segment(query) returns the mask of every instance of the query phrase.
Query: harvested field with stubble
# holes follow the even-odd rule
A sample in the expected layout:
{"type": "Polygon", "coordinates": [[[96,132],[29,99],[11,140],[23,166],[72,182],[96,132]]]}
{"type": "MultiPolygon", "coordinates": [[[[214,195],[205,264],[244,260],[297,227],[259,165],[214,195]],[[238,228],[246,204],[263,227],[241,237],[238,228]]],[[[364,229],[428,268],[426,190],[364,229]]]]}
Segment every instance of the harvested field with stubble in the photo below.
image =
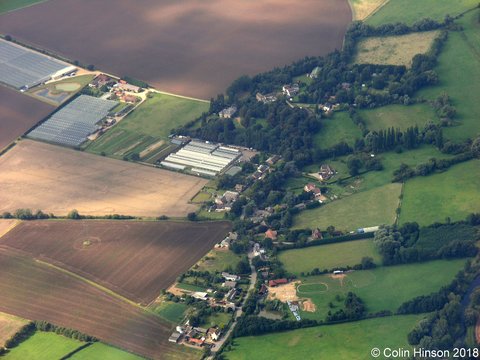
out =
{"type": "Polygon", "coordinates": [[[145,217],[153,217],[164,215],[179,217],[196,210],[197,206],[188,202],[208,181],[204,179],[118,160],[110,159],[65,148],[24,139],[0,158],[0,213],[6,211],[12,212],[20,208],[40,209],[45,212],[61,216],[74,209],[85,215],[99,215],[118,214],[145,217]]]}
{"type": "Polygon", "coordinates": [[[23,318],[45,320],[63,327],[73,328],[96,337],[105,342],[149,358],[159,359],[172,358],[186,359],[193,358],[188,350],[168,343],[168,338],[171,330],[169,325],[158,317],[126,302],[67,274],[22,256],[15,255],[9,250],[0,247],[0,310],[23,318]]]}
{"type": "Polygon", "coordinates": [[[143,0],[141,7],[135,0],[51,0],[40,4],[2,15],[0,19],[0,32],[11,35],[20,40],[37,45],[86,64],[92,64],[108,72],[121,76],[128,75],[150,83],[162,90],[179,94],[207,99],[223,91],[235,79],[244,74],[252,75],[278,66],[282,66],[305,56],[323,55],[341,48],[344,34],[351,19],[351,12],[347,0],[311,0],[292,3],[288,0],[237,1],[233,0],[186,1],[158,0],[143,0]],[[86,19],[95,26],[85,26],[86,19]]]}
{"type": "Polygon", "coordinates": [[[6,147],[18,137],[22,136],[25,132],[34,126],[38,122],[55,110],[54,107],[21,93],[10,89],[0,85],[0,150],[6,147]]]}
{"type": "Polygon", "coordinates": [[[22,326],[27,325],[28,321],[9,314],[4,313],[0,312],[0,348],[4,346],[5,342],[21,329],[22,326]]]}
{"type": "Polygon", "coordinates": [[[161,290],[172,284],[179,275],[187,270],[212,248],[214,244],[222,240],[231,228],[230,222],[195,223],[183,222],[98,221],[50,221],[40,220],[21,223],[0,239],[0,246],[11,248],[35,258],[52,264],[82,276],[116,292],[138,303],[146,305],[160,295],[161,290]]]}

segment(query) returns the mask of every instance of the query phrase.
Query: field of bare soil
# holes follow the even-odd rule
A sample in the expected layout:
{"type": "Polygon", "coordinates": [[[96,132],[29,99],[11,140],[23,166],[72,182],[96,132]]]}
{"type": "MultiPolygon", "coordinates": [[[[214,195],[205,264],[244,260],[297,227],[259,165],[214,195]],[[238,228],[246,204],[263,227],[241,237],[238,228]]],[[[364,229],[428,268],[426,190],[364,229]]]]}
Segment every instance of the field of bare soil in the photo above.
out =
{"type": "Polygon", "coordinates": [[[0,151],[44,118],[49,114],[54,111],[54,107],[13,90],[0,85],[0,151]]]}
{"type": "Polygon", "coordinates": [[[0,32],[14,36],[18,39],[50,50],[74,60],[79,60],[120,76],[129,75],[152,84],[161,90],[207,99],[223,91],[234,79],[244,74],[253,74],[286,64],[308,55],[322,55],[342,46],[343,36],[352,16],[347,0],[306,0],[298,2],[283,0],[238,1],[232,0],[186,1],[162,0],[142,0],[141,5],[135,0],[52,0],[0,16],[0,32]]]}
{"type": "Polygon", "coordinates": [[[188,354],[182,353],[182,348],[168,343],[171,328],[158,317],[115,297],[111,296],[92,286],[67,274],[34,261],[14,254],[10,250],[0,249],[0,311],[15,315],[23,318],[45,320],[61,326],[73,328],[96,337],[108,343],[149,358],[162,359],[169,357],[188,358],[188,354]]]}
{"type": "Polygon", "coordinates": [[[148,167],[124,161],[116,160],[25,139],[19,143],[0,158],[0,213],[6,211],[12,212],[20,208],[40,209],[45,212],[57,215],[65,215],[73,209],[77,209],[83,215],[96,215],[119,214],[137,216],[185,216],[188,212],[195,211],[197,207],[187,202],[208,182],[200,178],[148,167]]]}
{"type": "Polygon", "coordinates": [[[187,270],[212,248],[214,244],[222,240],[231,227],[229,222],[193,223],[179,222],[100,221],[40,221],[22,222],[0,239],[0,246],[11,248],[37,259],[51,263],[92,280],[134,301],[146,305],[160,295],[160,291],[172,284],[179,275],[187,270]]]}

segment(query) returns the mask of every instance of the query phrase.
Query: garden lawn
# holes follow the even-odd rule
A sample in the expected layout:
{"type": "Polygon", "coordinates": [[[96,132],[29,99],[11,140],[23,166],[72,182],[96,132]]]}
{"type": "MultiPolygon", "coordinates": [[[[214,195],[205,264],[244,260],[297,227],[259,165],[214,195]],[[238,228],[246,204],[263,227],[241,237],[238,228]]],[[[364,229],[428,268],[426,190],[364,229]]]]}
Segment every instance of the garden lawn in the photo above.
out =
{"type": "Polygon", "coordinates": [[[83,342],[65,337],[52,332],[48,332],[36,331],[33,335],[26,340],[22,342],[16,347],[10,350],[7,355],[4,356],[6,360],[23,360],[27,359],[44,360],[59,359],[83,345],[83,342]]]}
{"type": "Polygon", "coordinates": [[[337,112],[330,118],[322,119],[322,127],[318,133],[314,137],[315,146],[323,149],[328,148],[343,141],[352,146],[354,145],[356,139],[362,138],[362,132],[353,122],[349,116],[348,112],[337,112]]]}
{"type": "Polygon", "coordinates": [[[450,167],[446,172],[423,177],[418,177],[408,180],[405,184],[404,193],[399,221],[403,223],[415,221],[422,225],[427,225],[437,222],[444,222],[447,217],[454,221],[463,219],[470,213],[480,211],[480,160],[473,160],[450,167]]]}
{"type": "Polygon", "coordinates": [[[401,184],[388,184],[381,187],[351,195],[327,204],[315,209],[302,211],[294,217],[294,228],[317,228],[324,229],[331,225],[335,226],[337,230],[353,230],[360,228],[380,225],[385,224],[393,224],[395,220],[395,213],[398,206],[401,184]]]}
{"type": "Polygon", "coordinates": [[[370,352],[373,347],[385,348],[386,347],[412,349],[407,340],[407,335],[422,317],[418,315],[410,315],[406,316],[400,316],[371,319],[341,324],[320,326],[290,331],[280,332],[266,335],[235,338],[232,350],[223,353],[228,360],[284,360],[297,359],[310,360],[325,359],[348,360],[354,359],[359,360],[368,360],[372,359],[370,352]]]}
{"type": "Polygon", "coordinates": [[[326,269],[331,270],[340,267],[352,266],[361,263],[362,257],[371,257],[377,265],[380,264],[381,258],[374,246],[372,238],[353,241],[307,247],[305,248],[282,251],[278,254],[278,258],[282,263],[287,272],[300,276],[302,272],[307,272],[311,271],[315,268],[322,270],[326,269]]]}
{"type": "Polygon", "coordinates": [[[401,304],[418,296],[425,295],[438,291],[442,286],[447,285],[453,280],[455,275],[462,269],[465,263],[465,259],[458,259],[454,260],[438,260],[420,263],[383,267],[378,267],[372,270],[363,270],[346,273],[344,278],[332,278],[331,274],[301,278],[303,283],[297,288],[297,295],[302,298],[311,298],[316,306],[316,312],[301,312],[301,317],[322,320],[326,318],[328,311],[334,312],[344,306],[344,298],[349,291],[353,292],[363,300],[367,308],[367,313],[374,313],[385,310],[396,311],[401,304]],[[336,299],[337,295],[341,296],[340,301],[336,299]],[[330,302],[334,304],[333,308],[329,307],[330,302]]]}
{"type": "Polygon", "coordinates": [[[360,114],[366,123],[366,127],[370,130],[385,130],[392,127],[403,130],[416,125],[421,129],[428,121],[438,122],[435,113],[430,105],[421,103],[407,106],[395,104],[369,110],[361,110],[360,114]]]}
{"type": "Polygon", "coordinates": [[[410,25],[424,18],[431,18],[435,20],[442,21],[447,14],[454,16],[459,14],[478,5],[478,0],[390,0],[370,17],[365,21],[370,25],[378,26],[383,24],[390,23],[402,22],[410,25]]]}

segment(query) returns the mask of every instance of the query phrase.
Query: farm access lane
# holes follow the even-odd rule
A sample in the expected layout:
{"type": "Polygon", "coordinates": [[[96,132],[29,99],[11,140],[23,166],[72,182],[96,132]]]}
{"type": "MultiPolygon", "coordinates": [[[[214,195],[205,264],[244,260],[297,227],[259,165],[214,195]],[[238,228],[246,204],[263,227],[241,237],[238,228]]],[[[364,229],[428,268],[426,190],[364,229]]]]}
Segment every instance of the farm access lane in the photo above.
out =
{"type": "Polygon", "coordinates": [[[241,305],[236,308],[232,324],[227,332],[214,346],[211,350],[213,353],[217,353],[223,346],[226,341],[230,336],[235,328],[237,324],[237,320],[242,316],[243,312],[242,308],[248,298],[250,293],[254,288],[257,281],[257,273],[252,261],[254,257],[253,253],[253,249],[251,249],[248,254],[248,258],[251,270],[250,282],[249,287],[247,291],[247,295],[244,299],[241,305]]]}

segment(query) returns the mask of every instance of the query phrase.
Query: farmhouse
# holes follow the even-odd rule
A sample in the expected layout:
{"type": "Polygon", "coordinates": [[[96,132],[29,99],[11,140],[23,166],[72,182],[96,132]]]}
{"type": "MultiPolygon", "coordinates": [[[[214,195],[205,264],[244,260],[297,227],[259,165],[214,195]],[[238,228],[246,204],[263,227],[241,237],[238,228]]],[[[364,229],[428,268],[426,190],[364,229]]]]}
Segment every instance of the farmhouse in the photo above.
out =
{"type": "Polygon", "coordinates": [[[114,87],[120,90],[125,91],[138,93],[139,92],[142,90],[140,87],[130,84],[123,80],[121,80],[116,84],[115,83],[114,87]]]}
{"type": "Polygon", "coordinates": [[[231,106],[229,107],[224,109],[220,111],[218,115],[219,115],[220,118],[230,118],[234,115],[237,110],[237,107],[235,106],[231,106]]]}
{"type": "Polygon", "coordinates": [[[271,280],[268,282],[268,286],[271,287],[275,287],[279,285],[287,284],[289,279],[283,278],[280,279],[271,280]]]}
{"type": "Polygon", "coordinates": [[[299,90],[299,85],[297,84],[293,84],[291,85],[285,85],[282,87],[282,91],[285,95],[289,97],[293,97],[298,94],[299,90]]]}
{"type": "Polygon", "coordinates": [[[100,74],[88,84],[90,88],[91,87],[96,88],[98,89],[104,86],[113,86],[116,82],[116,80],[104,74],[100,74]]]}
{"type": "Polygon", "coordinates": [[[326,181],[330,179],[331,177],[335,175],[335,171],[331,166],[326,164],[322,164],[320,167],[319,172],[319,176],[322,181],[326,181]]]}
{"type": "Polygon", "coordinates": [[[272,229],[268,229],[265,233],[265,238],[268,238],[274,241],[277,239],[277,231],[276,231],[272,229]]]}
{"type": "Polygon", "coordinates": [[[63,76],[77,71],[77,68],[67,63],[23,47],[8,41],[0,39],[0,82],[4,83],[19,90],[24,91],[53,79],[57,79],[63,76]]]}

